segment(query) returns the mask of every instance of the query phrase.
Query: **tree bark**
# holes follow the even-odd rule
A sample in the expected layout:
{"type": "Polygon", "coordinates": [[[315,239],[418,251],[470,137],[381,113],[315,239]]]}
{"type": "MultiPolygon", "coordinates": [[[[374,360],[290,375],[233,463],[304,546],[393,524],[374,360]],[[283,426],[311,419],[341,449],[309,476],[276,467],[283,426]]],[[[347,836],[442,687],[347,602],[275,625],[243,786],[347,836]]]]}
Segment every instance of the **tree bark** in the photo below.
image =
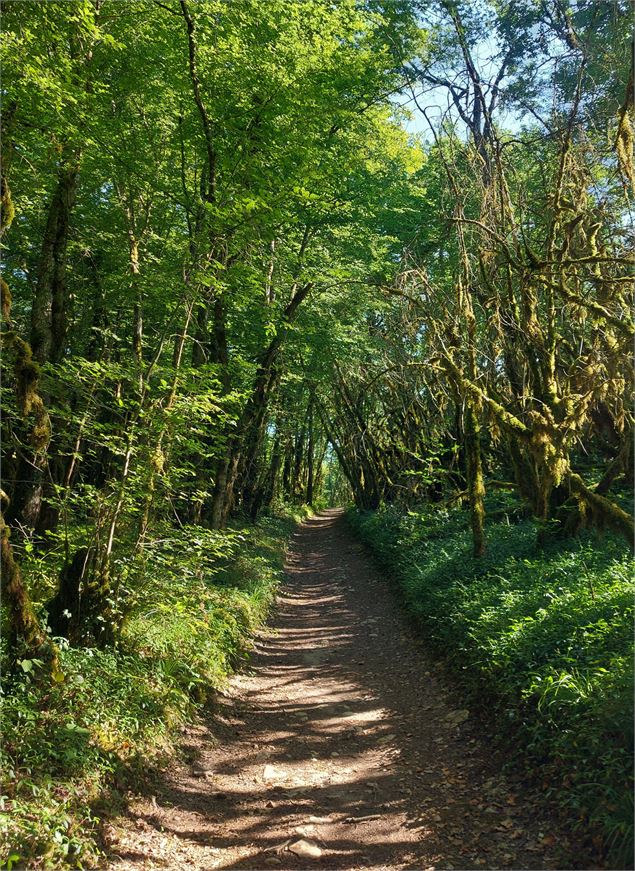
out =
{"type": "Polygon", "coordinates": [[[56,185],[50,201],[38,265],[35,292],[31,315],[31,345],[34,359],[40,363],[50,362],[57,363],[63,358],[66,350],[66,338],[68,326],[68,294],[66,284],[67,249],[69,237],[70,219],[75,200],[79,169],[78,156],[66,148],[61,160],[56,185]]]}
{"type": "Polygon", "coordinates": [[[0,510],[0,560],[3,588],[3,599],[8,611],[10,624],[9,655],[15,667],[18,654],[22,654],[24,658],[40,660],[48,674],[55,676],[60,673],[57,649],[43,630],[37,618],[29,595],[23,580],[19,565],[15,559],[10,540],[10,531],[0,510]]]}
{"type": "Polygon", "coordinates": [[[314,496],[314,430],[313,407],[313,399],[312,395],[309,401],[308,420],[308,433],[307,456],[307,478],[306,503],[312,507],[314,496]]]}
{"type": "MultiPolygon", "coordinates": [[[[0,536],[2,591],[9,613],[11,647],[15,658],[18,651],[18,644],[22,644],[27,655],[42,660],[47,671],[54,676],[59,673],[57,650],[43,631],[38,621],[18,564],[15,559],[10,540],[11,530],[0,510],[0,536]]],[[[33,361],[30,346],[13,333],[3,333],[2,338],[3,349],[14,355],[13,369],[17,407],[30,428],[28,439],[32,452],[30,459],[32,465],[40,470],[46,457],[46,452],[50,439],[50,421],[43,401],[38,392],[39,368],[33,361]]],[[[28,516],[31,502],[18,507],[18,519],[23,523],[28,516]]],[[[6,494],[0,491],[3,503],[8,501],[6,494]]]]}

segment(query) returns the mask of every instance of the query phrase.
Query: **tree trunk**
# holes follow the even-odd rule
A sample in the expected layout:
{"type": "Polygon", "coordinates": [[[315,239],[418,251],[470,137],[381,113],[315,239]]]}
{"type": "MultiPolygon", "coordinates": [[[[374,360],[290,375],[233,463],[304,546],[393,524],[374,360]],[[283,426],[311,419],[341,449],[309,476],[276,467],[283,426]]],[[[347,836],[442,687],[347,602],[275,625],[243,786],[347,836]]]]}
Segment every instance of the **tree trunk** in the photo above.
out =
{"type": "Polygon", "coordinates": [[[313,407],[313,397],[309,401],[308,424],[307,466],[307,479],[306,502],[310,507],[313,503],[314,495],[313,496],[314,486],[314,430],[313,407]]]}
{"type": "Polygon", "coordinates": [[[286,443],[285,447],[282,477],[282,488],[284,496],[288,502],[291,498],[291,474],[293,451],[292,441],[289,439],[286,443]]]}
{"type": "Polygon", "coordinates": [[[0,510],[0,560],[3,586],[3,599],[9,613],[10,630],[9,647],[9,654],[15,666],[17,657],[20,653],[25,658],[40,660],[47,672],[55,677],[59,672],[59,664],[57,650],[44,631],[36,617],[32,602],[23,581],[19,566],[15,560],[10,540],[10,531],[0,510]]]}
{"type": "MultiPolygon", "coordinates": [[[[14,659],[18,651],[18,644],[22,644],[27,655],[42,660],[47,670],[54,676],[59,673],[57,652],[42,629],[36,617],[30,597],[24,584],[19,566],[14,557],[10,539],[10,528],[0,510],[0,536],[2,591],[9,613],[11,647],[14,659]]],[[[38,366],[33,361],[29,345],[13,333],[3,333],[2,338],[3,348],[14,356],[13,369],[17,407],[30,428],[27,440],[32,450],[30,460],[33,466],[40,469],[45,461],[47,448],[50,440],[50,421],[42,399],[37,392],[39,372],[38,366]]],[[[21,522],[25,522],[24,516],[18,513],[16,518],[21,522]]],[[[19,506],[20,512],[29,507],[29,503],[19,506]]],[[[6,495],[2,492],[2,500],[6,501],[6,495]]]]}
{"type": "Polygon", "coordinates": [[[485,491],[480,443],[480,428],[477,413],[470,398],[466,401],[465,418],[465,431],[467,474],[467,485],[471,516],[471,523],[473,539],[473,552],[475,557],[482,557],[485,552],[484,522],[485,518],[484,499],[485,491]]]}
{"type": "Polygon", "coordinates": [[[231,457],[229,455],[220,458],[217,464],[214,480],[214,486],[212,497],[209,519],[211,528],[217,530],[222,528],[225,509],[228,476],[231,461],[231,457]]]}
{"type": "Polygon", "coordinates": [[[79,169],[78,156],[66,148],[62,156],[56,186],[51,197],[37,271],[36,286],[31,315],[31,343],[34,359],[41,363],[48,362],[59,362],[64,356],[66,349],[66,337],[68,325],[68,296],[66,284],[66,260],[71,214],[75,200],[79,169]]]}

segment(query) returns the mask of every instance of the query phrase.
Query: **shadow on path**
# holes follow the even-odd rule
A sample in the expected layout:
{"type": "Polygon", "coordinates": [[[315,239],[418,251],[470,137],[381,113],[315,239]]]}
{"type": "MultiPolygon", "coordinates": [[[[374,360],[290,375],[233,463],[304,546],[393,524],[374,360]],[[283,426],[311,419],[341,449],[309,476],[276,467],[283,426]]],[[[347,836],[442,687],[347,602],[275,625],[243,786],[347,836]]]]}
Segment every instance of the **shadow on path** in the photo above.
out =
{"type": "Polygon", "coordinates": [[[437,676],[405,622],[387,584],[348,529],[340,510],[329,510],[303,523],[293,537],[286,568],[287,575],[269,631],[258,638],[247,670],[233,679],[231,693],[221,698],[210,722],[189,729],[184,746],[192,762],[165,774],[154,797],[142,797],[130,805],[129,817],[112,826],[112,869],[169,868],[346,868],[401,869],[546,868],[571,867],[555,849],[556,837],[501,775],[487,747],[470,732],[469,718],[437,676]]]}

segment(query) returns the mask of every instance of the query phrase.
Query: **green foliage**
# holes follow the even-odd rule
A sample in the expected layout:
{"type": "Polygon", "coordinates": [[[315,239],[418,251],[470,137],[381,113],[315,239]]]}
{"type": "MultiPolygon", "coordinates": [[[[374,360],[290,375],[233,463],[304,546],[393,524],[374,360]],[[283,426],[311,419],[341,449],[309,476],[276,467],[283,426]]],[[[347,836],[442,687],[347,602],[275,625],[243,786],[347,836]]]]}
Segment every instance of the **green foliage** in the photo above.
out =
{"type": "MultiPolygon", "coordinates": [[[[626,190],[630,24],[628,2],[458,0],[429,4],[414,0],[164,0],[49,0],[38,3],[4,0],[3,5],[3,211],[12,219],[3,238],[2,329],[38,361],[38,416],[25,410],[25,370],[9,371],[2,384],[3,531],[11,532],[10,621],[24,648],[30,601],[78,648],[60,650],[67,680],[46,690],[36,680],[41,660],[32,639],[11,663],[7,712],[13,766],[10,835],[49,861],[82,861],[81,814],[91,831],[90,797],[113,771],[109,763],[160,745],[177,714],[221,684],[265,614],[278,578],[279,527],[267,518],[252,536],[236,519],[290,504],[298,517],[329,500],[367,506],[474,499],[481,487],[470,470],[484,468],[518,491],[535,516],[570,530],[614,524],[628,534],[631,520],[603,495],[631,479],[632,381],[626,190]],[[406,100],[432,138],[405,131],[406,100]],[[590,490],[577,472],[591,460],[598,489],[590,490]],[[34,787],[45,811],[31,811],[34,787]],[[22,717],[34,727],[16,737],[22,717]]],[[[553,545],[538,556],[531,523],[493,526],[488,556],[478,564],[469,557],[459,511],[383,514],[371,522],[402,578],[406,598],[437,644],[450,647],[495,699],[510,699],[504,721],[524,736],[533,755],[575,752],[603,760],[616,741],[602,741],[590,715],[623,692],[624,558],[612,538],[597,553],[589,546],[553,545]]],[[[616,845],[625,841],[618,812],[602,823],[616,845]]]]}
{"type": "Polygon", "coordinates": [[[99,803],[108,797],[111,802],[146,775],[149,767],[171,753],[178,728],[193,717],[210,693],[221,687],[246,654],[253,632],[264,620],[280,580],[284,547],[295,522],[292,518],[264,517],[258,526],[218,533],[188,527],[168,543],[154,543],[151,582],[137,594],[118,649],[74,649],[60,639],[60,659],[64,680],[51,686],[35,682],[28,667],[6,685],[2,708],[3,736],[1,759],[5,782],[0,813],[0,861],[19,867],[72,867],[89,866],[98,861],[99,803]],[[203,547],[211,550],[199,571],[194,570],[203,547]]]}
{"type": "Polygon", "coordinates": [[[492,523],[488,529],[489,549],[485,558],[473,559],[462,511],[426,509],[404,513],[392,507],[370,514],[349,514],[352,525],[393,577],[429,643],[448,662],[473,707],[482,710],[504,741],[512,737],[523,757],[518,766],[544,785],[545,794],[559,804],[574,826],[600,837],[618,867],[632,855],[632,764],[633,742],[632,702],[633,686],[633,562],[624,544],[613,537],[560,541],[539,549],[536,544],[536,525],[533,521],[492,523]]]}

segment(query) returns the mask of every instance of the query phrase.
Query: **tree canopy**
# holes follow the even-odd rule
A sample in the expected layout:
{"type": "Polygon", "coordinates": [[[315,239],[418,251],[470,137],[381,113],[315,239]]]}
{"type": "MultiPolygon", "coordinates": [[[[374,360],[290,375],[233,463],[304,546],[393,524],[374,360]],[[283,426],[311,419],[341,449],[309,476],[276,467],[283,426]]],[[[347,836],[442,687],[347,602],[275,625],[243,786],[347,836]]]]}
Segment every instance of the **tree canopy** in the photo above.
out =
{"type": "Polygon", "coordinates": [[[202,577],[236,551],[237,521],[253,522],[285,505],[349,504],[367,512],[390,504],[406,514],[415,505],[461,507],[477,561],[487,553],[492,493],[512,493],[514,516],[535,518],[541,540],[609,529],[632,544],[633,408],[633,51],[628,0],[56,0],[3,2],[2,329],[2,544],[4,649],[10,672],[23,663],[38,663],[39,680],[63,683],[59,646],[119,650],[127,621],[168,589],[202,577]]]}
{"type": "Polygon", "coordinates": [[[571,533],[586,525],[614,527],[630,539],[633,519],[610,491],[632,474],[631,319],[632,72],[627,3],[558,2],[319,1],[75,2],[4,4],[3,341],[5,368],[3,433],[7,596],[16,636],[43,643],[13,551],[30,544],[57,562],[60,585],[48,608],[55,632],[86,639],[113,639],[127,606],[121,572],[143,575],[147,555],[167,524],[222,529],[236,512],[255,518],[277,500],[315,503],[326,493],[365,508],[424,499],[468,504],[476,555],[486,550],[484,495],[487,487],[515,488],[526,511],[571,533]],[[63,604],[80,594],[82,605],[65,619],[63,604]]]}

